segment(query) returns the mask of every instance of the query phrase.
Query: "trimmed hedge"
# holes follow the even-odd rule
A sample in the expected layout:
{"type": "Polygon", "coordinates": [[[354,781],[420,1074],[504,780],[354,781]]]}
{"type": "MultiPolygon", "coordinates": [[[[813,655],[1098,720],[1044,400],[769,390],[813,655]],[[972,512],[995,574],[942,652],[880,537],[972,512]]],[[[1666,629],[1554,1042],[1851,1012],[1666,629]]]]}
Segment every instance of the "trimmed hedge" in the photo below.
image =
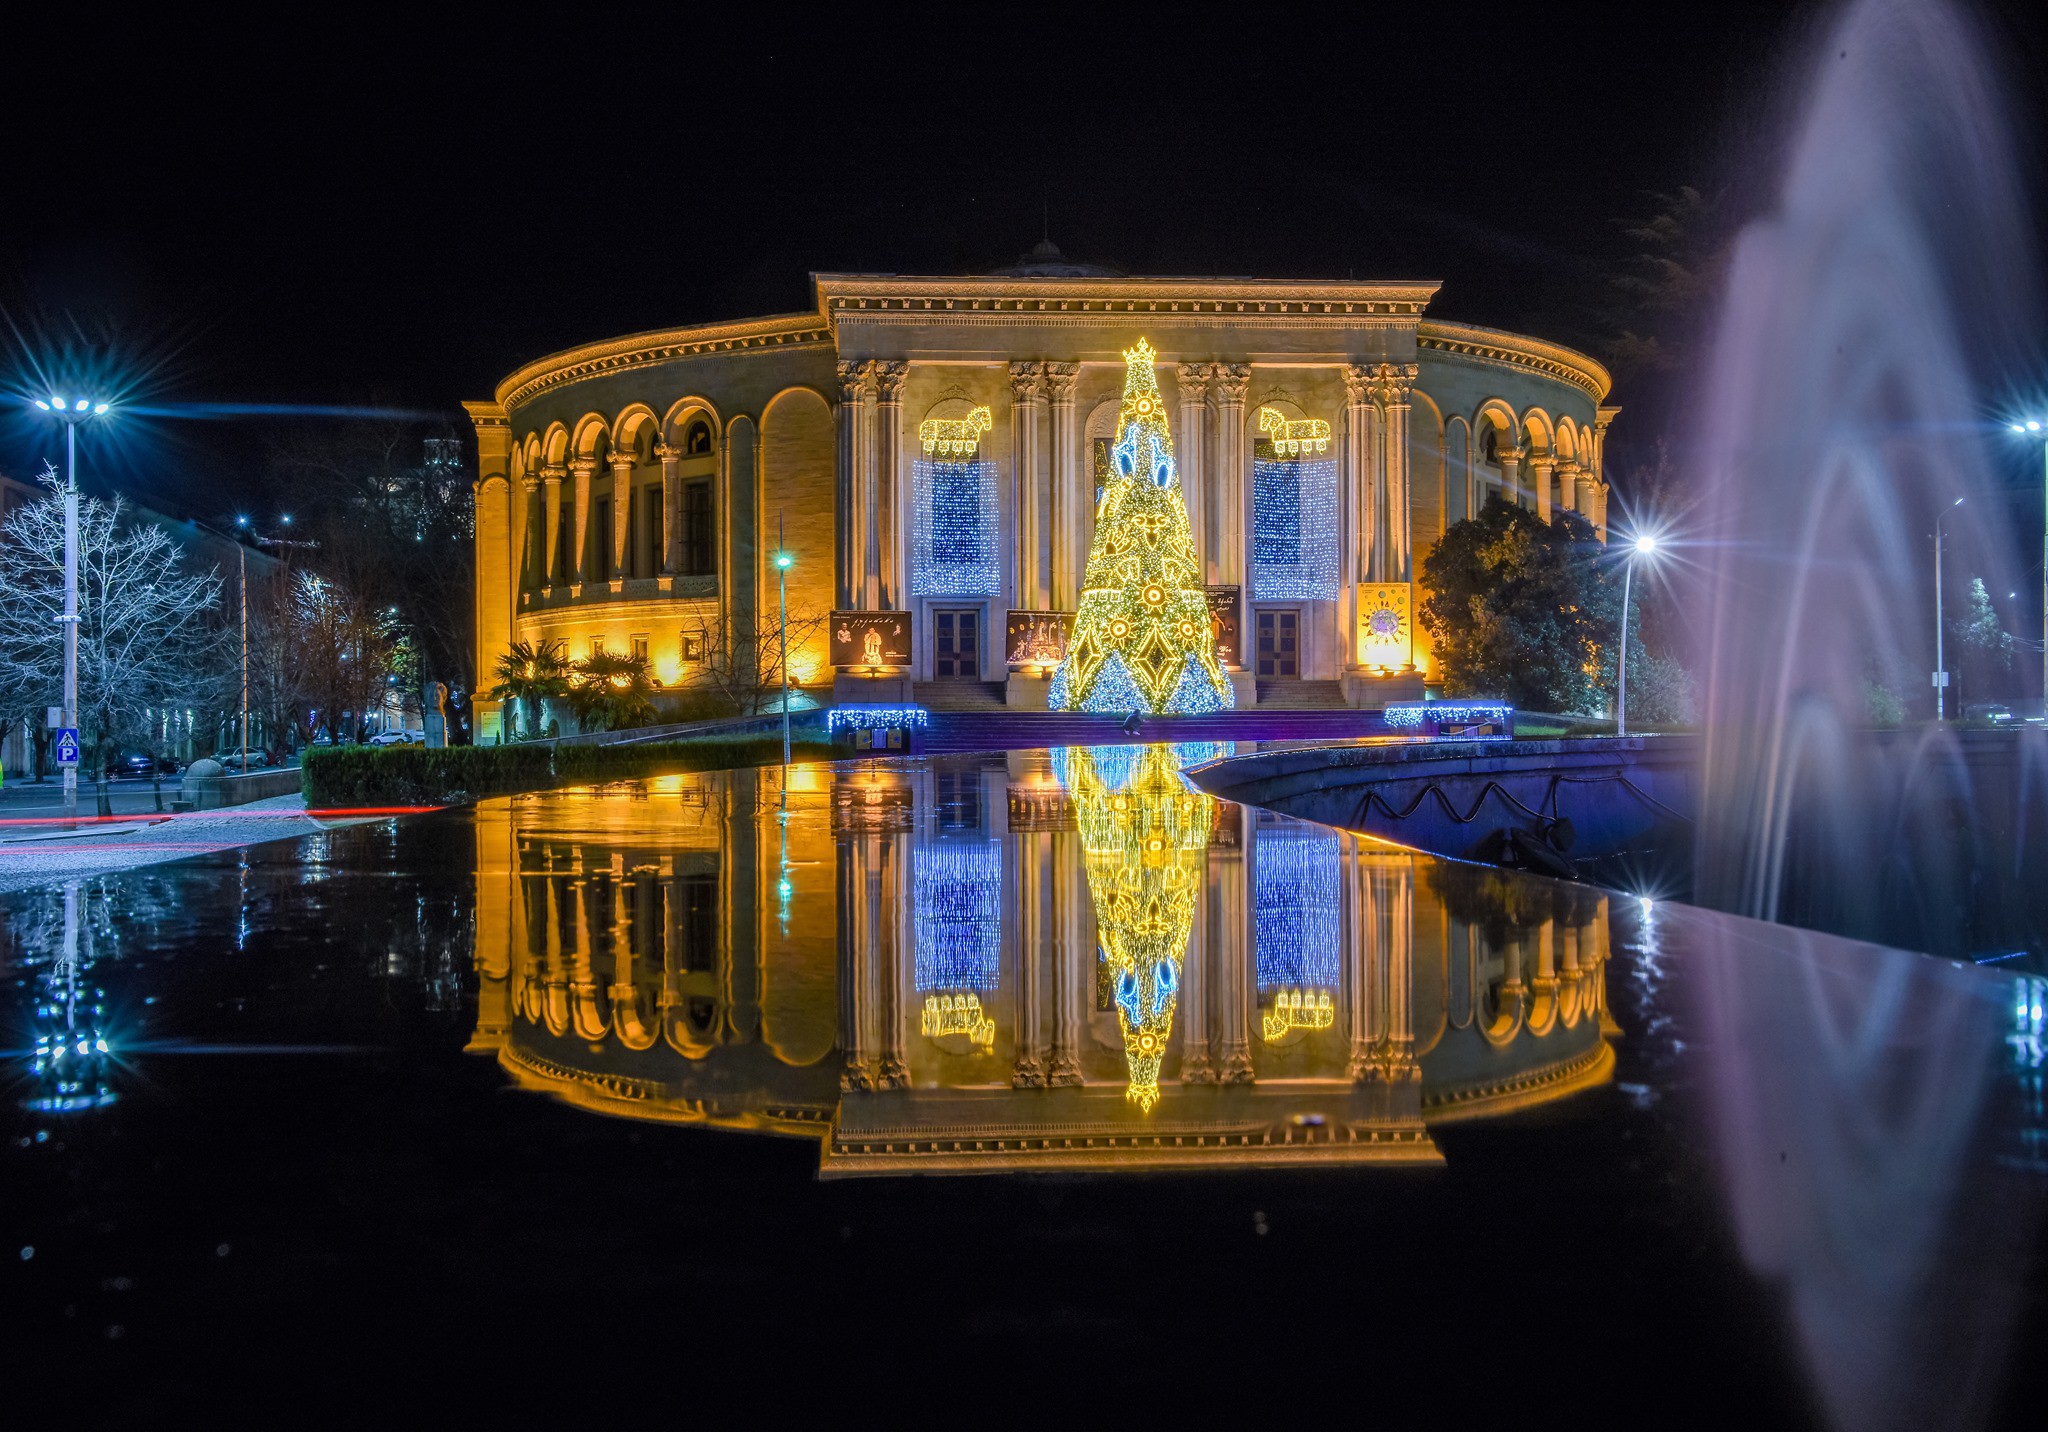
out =
{"type": "MultiPolygon", "coordinates": [[[[541,742],[497,746],[432,749],[411,746],[318,748],[307,752],[303,761],[305,798],[311,808],[438,804],[500,794],[669,773],[768,765],[781,760],[780,736],[749,735],[621,745],[567,745],[558,748],[541,742]]],[[[843,755],[826,742],[812,739],[792,742],[792,759],[827,760],[843,755]]]]}

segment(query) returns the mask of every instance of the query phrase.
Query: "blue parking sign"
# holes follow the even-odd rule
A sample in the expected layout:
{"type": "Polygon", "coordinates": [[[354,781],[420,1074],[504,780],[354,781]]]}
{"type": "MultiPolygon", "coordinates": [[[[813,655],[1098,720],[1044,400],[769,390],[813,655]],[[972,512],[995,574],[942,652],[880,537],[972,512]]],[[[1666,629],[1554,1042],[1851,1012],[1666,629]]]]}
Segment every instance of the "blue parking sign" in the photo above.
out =
{"type": "Polygon", "coordinates": [[[80,752],[79,735],[77,728],[59,728],[56,735],[55,747],[56,753],[56,763],[60,766],[77,766],[80,762],[80,752]]]}

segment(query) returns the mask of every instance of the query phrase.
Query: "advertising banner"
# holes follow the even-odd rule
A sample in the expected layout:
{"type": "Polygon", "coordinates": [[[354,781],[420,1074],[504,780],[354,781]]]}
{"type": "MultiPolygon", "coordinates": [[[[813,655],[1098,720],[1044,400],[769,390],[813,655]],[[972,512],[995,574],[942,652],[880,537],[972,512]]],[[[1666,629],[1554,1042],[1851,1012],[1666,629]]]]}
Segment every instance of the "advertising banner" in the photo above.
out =
{"type": "Polygon", "coordinates": [[[911,664],[911,613],[899,611],[835,611],[831,614],[829,651],[830,663],[836,668],[905,667],[911,664]]]}
{"type": "Polygon", "coordinates": [[[1238,667],[1241,662],[1241,588],[1237,585],[1207,587],[1208,606],[1217,659],[1224,667],[1238,667]]]}

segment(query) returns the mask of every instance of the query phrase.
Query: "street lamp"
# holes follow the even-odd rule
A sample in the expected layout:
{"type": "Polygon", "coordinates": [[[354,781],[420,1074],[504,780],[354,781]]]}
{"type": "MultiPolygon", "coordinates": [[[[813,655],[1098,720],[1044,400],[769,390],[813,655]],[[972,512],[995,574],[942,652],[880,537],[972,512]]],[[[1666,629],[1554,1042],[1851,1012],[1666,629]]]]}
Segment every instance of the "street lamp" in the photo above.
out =
{"type": "Polygon", "coordinates": [[[779,605],[779,634],[782,698],[782,733],[783,799],[786,804],[788,768],[791,751],[789,692],[789,670],[787,654],[787,625],[786,572],[793,564],[793,558],[784,545],[783,515],[778,512],[778,546],[775,562],[778,573],[779,605]]]}
{"type": "MultiPolygon", "coordinates": [[[[250,541],[265,546],[280,546],[289,548],[316,547],[316,542],[294,541],[262,535],[254,530],[247,515],[238,515],[235,520],[237,529],[238,581],[240,592],[241,680],[240,717],[238,735],[239,761],[238,772],[248,773],[249,684],[248,675],[248,610],[246,576],[246,551],[250,541]]],[[[282,525],[289,526],[293,520],[289,514],[282,514],[279,520],[282,525]]]]}
{"type": "Polygon", "coordinates": [[[1628,646],[1629,610],[1633,572],[1637,558],[1651,556],[1657,548],[1657,539],[1652,533],[1640,533],[1626,547],[1624,586],[1617,665],[1618,682],[1617,687],[1616,730],[1617,736],[1626,736],[1626,662],[1628,646]]]}
{"type": "MultiPolygon", "coordinates": [[[[90,418],[107,416],[110,403],[83,397],[68,402],[61,396],[35,400],[35,406],[65,423],[67,454],[66,479],[63,491],[65,598],[64,613],[59,619],[65,626],[65,657],[61,727],[75,731],[78,724],[77,681],[78,579],[78,492],[75,479],[77,428],[90,418]]],[[[75,825],[77,806],[77,766],[75,762],[61,767],[64,814],[67,826],[75,825]]]]}
{"type": "Polygon", "coordinates": [[[1965,501],[1965,497],[1957,497],[1949,508],[1938,515],[1935,525],[1935,604],[1937,651],[1936,669],[1933,675],[1933,683],[1937,698],[1937,722],[1945,721],[1945,694],[1950,674],[1945,670],[1941,573],[1943,537],[1942,523],[1965,501]]]}
{"type": "MultiPolygon", "coordinates": [[[[2043,544],[2043,715],[2048,718],[2048,505],[2044,505],[2043,544]]],[[[2044,432],[2044,423],[2038,418],[2010,423],[2012,433],[2041,439],[2044,432]]],[[[2048,439],[2043,439],[2044,469],[2044,494],[2048,494],[2048,439]]],[[[2044,495],[2044,503],[2048,503],[2048,495],[2044,495]]]]}

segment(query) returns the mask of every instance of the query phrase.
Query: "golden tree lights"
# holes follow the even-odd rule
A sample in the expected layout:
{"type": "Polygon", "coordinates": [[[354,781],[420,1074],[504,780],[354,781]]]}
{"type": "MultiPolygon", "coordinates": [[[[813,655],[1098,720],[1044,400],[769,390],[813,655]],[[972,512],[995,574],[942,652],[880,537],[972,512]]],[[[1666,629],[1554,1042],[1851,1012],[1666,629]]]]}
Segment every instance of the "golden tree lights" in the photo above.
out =
{"type": "Polygon", "coordinates": [[[1066,656],[1055,673],[1047,703],[1053,708],[1111,712],[1196,713],[1232,706],[1232,689],[1216,658],[1201,565],[1177,477],[1165,407],[1156,383],[1154,351],[1142,337],[1137,347],[1124,353],[1127,374],[1109,472],[1101,497],[1078,610],[1066,656]]]}
{"type": "Polygon", "coordinates": [[[1184,958],[1206,872],[1206,852],[1214,822],[1214,800],[1183,782],[1171,748],[1159,743],[1148,747],[1071,748],[1063,777],[1072,798],[1104,960],[1109,968],[1130,1074],[1126,1097],[1148,1112],[1157,1101],[1160,1066],[1171,1029],[1184,958]]]}

